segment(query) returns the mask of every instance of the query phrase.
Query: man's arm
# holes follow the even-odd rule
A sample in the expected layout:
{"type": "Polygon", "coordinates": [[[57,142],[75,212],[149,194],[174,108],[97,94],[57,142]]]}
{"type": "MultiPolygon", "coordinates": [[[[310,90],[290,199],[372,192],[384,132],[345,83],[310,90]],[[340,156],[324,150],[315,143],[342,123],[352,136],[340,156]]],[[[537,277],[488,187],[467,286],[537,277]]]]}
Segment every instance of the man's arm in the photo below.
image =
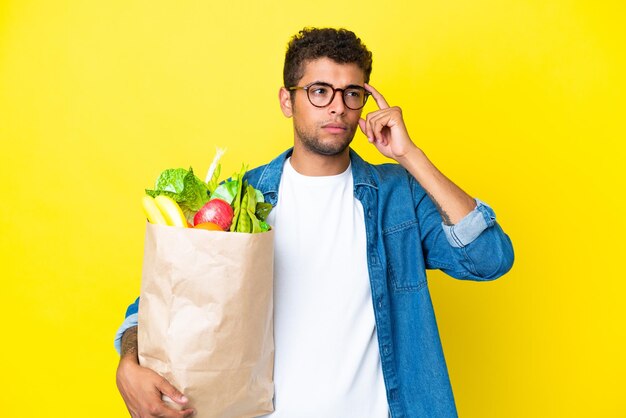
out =
{"type": "Polygon", "coordinates": [[[451,226],[458,223],[473,210],[478,206],[472,197],[466,193],[437,169],[419,147],[413,147],[404,155],[397,160],[419,183],[434,203],[445,225],[451,226]]]}
{"type": "Polygon", "coordinates": [[[137,333],[139,327],[135,326],[130,328],[123,334],[120,354],[121,358],[128,356],[135,362],[138,364],[139,363],[138,356],[138,346],[137,333]]]}
{"type": "Polygon", "coordinates": [[[439,171],[426,156],[421,149],[416,146],[410,138],[403,120],[401,109],[396,106],[390,107],[382,95],[370,85],[366,84],[365,88],[369,91],[379,107],[379,110],[368,114],[365,119],[361,119],[359,123],[361,130],[383,155],[395,160],[405,168],[422,186],[436,206],[442,218],[445,225],[453,225],[457,223],[473,210],[476,206],[474,199],[462,190],[439,171]]]}
{"type": "Polygon", "coordinates": [[[491,208],[478,200],[471,197],[443,175],[417,146],[410,139],[399,107],[390,107],[380,93],[367,83],[365,87],[371,94],[380,108],[359,121],[360,128],[374,146],[384,155],[395,160],[409,172],[415,181],[414,194],[416,198],[416,210],[420,223],[427,268],[440,268],[452,277],[474,280],[492,280],[506,273],[512,267],[514,255],[510,240],[495,221],[495,214],[491,208]]]}
{"type": "Polygon", "coordinates": [[[514,259],[513,247],[509,238],[496,221],[496,215],[492,208],[485,203],[478,199],[474,199],[478,206],[455,225],[449,226],[444,224],[435,204],[418,182],[411,177],[413,199],[422,243],[422,248],[427,269],[440,269],[450,276],[460,279],[482,281],[493,280],[503,275],[511,269],[514,259]]]}
{"type": "Polygon", "coordinates": [[[166,380],[155,372],[139,365],[137,337],[137,325],[126,330],[122,337],[120,359],[116,375],[116,383],[122,397],[130,413],[133,418],[156,417],[173,418],[190,417],[194,414],[194,410],[189,408],[179,411],[172,409],[162,401],[162,394],[167,396],[174,401],[182,406],[188,402],[187,398],[166,380]]]}

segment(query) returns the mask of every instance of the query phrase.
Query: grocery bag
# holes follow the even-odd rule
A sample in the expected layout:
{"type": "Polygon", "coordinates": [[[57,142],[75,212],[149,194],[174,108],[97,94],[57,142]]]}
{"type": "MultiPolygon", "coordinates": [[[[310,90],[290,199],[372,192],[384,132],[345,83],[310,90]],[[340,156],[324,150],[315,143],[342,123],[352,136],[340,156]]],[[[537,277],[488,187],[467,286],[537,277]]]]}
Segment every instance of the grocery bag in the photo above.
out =
{"type": "MultiPolygon", "coordinates": [[[[147,223],[146,231],[138,322],[138,344],[140,364],[157,372],[190,399],[188,405],[196,409],[196,418],[235,418],[256,417],[273,411],[273,376],[274,354],[273,325],[273,230],[256,234],[199,230],[158,225],[147,223]]],[[[182,409],[169,400],[170,406],[182,409]]]]}

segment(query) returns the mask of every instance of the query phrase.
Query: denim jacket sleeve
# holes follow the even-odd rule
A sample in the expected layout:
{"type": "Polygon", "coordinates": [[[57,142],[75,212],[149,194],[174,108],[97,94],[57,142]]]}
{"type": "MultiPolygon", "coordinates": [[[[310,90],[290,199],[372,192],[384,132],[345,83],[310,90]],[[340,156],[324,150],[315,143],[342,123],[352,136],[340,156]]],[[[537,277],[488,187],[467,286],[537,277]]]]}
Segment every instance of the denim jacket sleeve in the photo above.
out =
{"type": "Polygon", "coordinates": [[[444,224],[435,205],[417,181],[413,180],[413,191],[426,265],[426,269],[440,269],[454,278],[480,281],[494,280],[503,275],[511,269],[514,259],[514,254],[511,241],[496,221],[495,213],[492,208],[482,201],[475,199],[477,204],[476,208],[455,225],[449,226],[444,224]]]}
{"type": "Polygon", "coordinates": [[[138,324],[138,314],[139,298],[137,298],[134,303],[128,306],[125,317],[124,321],[118,329],[114,341],[114,345],[119,355],[121,351],[121,340],[123,335],[126,330],[138,324]]]}

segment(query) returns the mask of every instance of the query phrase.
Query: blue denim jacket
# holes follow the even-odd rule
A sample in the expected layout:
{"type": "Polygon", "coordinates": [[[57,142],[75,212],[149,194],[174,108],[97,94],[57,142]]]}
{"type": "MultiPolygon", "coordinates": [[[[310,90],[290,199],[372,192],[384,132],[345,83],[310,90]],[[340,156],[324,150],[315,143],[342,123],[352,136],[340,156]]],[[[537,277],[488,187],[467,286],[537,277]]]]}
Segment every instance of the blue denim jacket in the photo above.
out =
{"type": "MultiPolygon", "coordinates": [[[[456,409],[427,282],[426,269],[439,269],[458,279],[485,281],[496,279],[511,269],[514,257],[511,241],[495,220],[495,214],[491,208],[476,198],[477,207],[454,226],[445,226],[434,204],[417,181],[402,166],[395,164],[372,165],[361,159],[354,151],[350,150],[355,195],[363,207],[366,225],[368,265],[381,361],[391,417],[396,418],[433,417],[457,417],[456,409]]],[[[251,185],[263,192],[267,202],[276,205],[280,180],[284,163],[291,154],[291,148],[266,165],[251,170],[246,176],[251,185]]],[[[127,317],[116,338],[116,346],[119,351],[119,340],[124,330],[136,324],[137,301],[127,309],[127,317]]]]}

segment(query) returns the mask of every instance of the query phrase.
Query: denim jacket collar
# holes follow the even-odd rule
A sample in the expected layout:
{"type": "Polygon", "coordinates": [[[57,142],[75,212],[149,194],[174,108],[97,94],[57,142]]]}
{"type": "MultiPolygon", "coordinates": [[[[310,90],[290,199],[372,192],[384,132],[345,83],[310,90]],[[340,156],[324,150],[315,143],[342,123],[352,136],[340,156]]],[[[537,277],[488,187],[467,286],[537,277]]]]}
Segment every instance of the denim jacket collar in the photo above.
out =
{"type": "MultiPolygon", "coordinates": [[[[292,155],[293,151],[293,146],[279,155],[268,164],[262,172],[257,184],[257,188],[263,191],[267,201],[273,205],[276,205],[281,176],[286,159],[292,155]]],[[[358,187],[363,186],[371,187],[377,189],[377,185],[374,180],[371,167],[365,163],[363,159],[350,147],[349,153],[352,166],[352,171],[354,182],[355,192],[358,187]]]]}

